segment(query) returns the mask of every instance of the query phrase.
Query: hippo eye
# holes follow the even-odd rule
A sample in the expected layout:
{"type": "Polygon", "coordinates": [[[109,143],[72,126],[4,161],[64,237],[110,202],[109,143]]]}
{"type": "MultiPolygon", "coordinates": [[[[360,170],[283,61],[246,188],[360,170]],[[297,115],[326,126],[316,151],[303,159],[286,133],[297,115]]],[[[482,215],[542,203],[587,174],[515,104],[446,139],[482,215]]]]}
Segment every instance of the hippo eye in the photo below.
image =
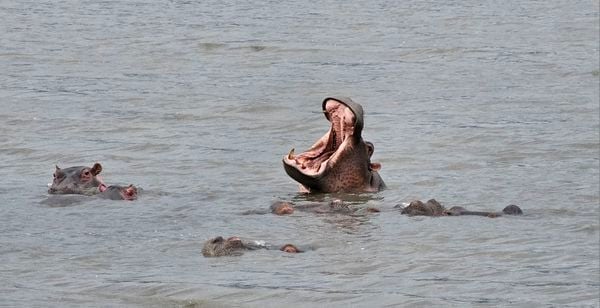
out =
{"type": "Polygon", "coordinates": [[[86,171],[82,174],[85,176],[89,176],[90,174],[90,172],[88,171],[86,171]]]}
{"type": "Polygon", "coordinates": [[[215,244],[223,241],[224,240],[223,237],[220,236],[212,240],[212,243],[215,244]]]}
{"type": "Polygon", "coordinates": [[[53,174],[53,178],[56,178],[57,177],[56,174],[53,174]]]}

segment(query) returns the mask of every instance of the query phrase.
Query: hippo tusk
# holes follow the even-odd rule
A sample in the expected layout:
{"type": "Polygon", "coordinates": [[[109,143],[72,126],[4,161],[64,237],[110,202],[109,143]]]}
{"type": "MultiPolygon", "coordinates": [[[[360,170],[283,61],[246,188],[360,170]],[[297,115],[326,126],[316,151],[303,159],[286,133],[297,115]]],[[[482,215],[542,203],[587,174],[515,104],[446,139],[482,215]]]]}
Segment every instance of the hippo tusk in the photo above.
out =
{"type": "Polygon", "coordinates": [[[292,148],[289,153],[288,155],[288,159],[291,160],[295,159],[295,155],[294,153],[295,149],[293,148],[292,148]]]}

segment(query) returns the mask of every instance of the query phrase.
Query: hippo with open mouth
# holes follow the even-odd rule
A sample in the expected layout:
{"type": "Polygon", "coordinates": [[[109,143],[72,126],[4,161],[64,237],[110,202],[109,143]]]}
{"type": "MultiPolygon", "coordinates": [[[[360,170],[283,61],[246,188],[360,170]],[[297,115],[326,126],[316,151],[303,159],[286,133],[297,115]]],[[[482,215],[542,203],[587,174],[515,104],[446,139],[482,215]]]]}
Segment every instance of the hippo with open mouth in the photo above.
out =
{"type": "Polygon", "coordinates": [[[371,163],[370,159],[374,151],[373,143],[363,140],[361,135],[364,124],[363,117],[364,113],[361,105],[346,97],[329,97],[324,99],[322,106],[325,116],[331,123],[331,129],[309,149],[301,154],[295,155],[293,149],[283,159],[284,169],[289,176],[301,184],[304,189],[309,192],[375,192],[385,188],[385,184],[377,171],[382,167],[379,163],[371,163]]]}

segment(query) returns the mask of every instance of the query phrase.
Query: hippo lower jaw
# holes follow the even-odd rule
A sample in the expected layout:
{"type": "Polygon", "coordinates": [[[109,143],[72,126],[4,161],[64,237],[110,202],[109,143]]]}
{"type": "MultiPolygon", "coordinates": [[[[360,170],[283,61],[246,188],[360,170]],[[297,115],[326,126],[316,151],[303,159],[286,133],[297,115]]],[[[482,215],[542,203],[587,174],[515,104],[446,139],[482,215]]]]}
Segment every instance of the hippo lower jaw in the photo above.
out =
{"type": "MultiPolygon", "coordinates": [[[[318,187],[323,185],[323,180],[327,178],[329,171],[336,167],[336,162],[340,160],[343,150],[349,148],[348,144],[351,140],[347,138],[336,148],[329,151],[326,147],[322,149],[309,150],[295,157],[294,149],[291,150],[288,155],[283,158],[284,169],[289,176],[305,186],[310,187],[318,187]],[[311,159],[304,159],[302,162],[302,158],[318,152],[322,153],[311,159]],[[311,165],[307,167],[307,161],[311,165]]],[[[325,136],[329,138],[330,132],[325,136]]]]}
{"type": "Polygon", "coordinates": [[[304,167],[296,161],[292,150],[283,160],[284,169],[289,176],[301,184],[306,191],[311,192],[335,192],[340,191],[353,192],[357,191],[370,192],[376,192],[386,187],[383,181],[377,172],[371,169],[371,163],[360,166],[348,166],[344,162],[344,156],[348,156],[347,152],[351,152],[346,147],[346,154],[341,146],[333,155],[312,169],[304,167]],[[345,170],[354,169],[353,175],[349,176],[351,179],[345,183],[344,175],[340,176],[336,175],[336,170],[340,169],[345,170]]]}

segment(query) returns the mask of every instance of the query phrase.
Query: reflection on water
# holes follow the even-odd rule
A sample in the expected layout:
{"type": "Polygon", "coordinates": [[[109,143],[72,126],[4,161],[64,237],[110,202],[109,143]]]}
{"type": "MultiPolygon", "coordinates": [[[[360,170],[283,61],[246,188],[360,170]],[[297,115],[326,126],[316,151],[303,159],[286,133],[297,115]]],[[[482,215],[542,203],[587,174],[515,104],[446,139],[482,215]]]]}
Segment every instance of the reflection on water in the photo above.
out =
{"type": "Polygon", "coordinates": [[[0,4],[0,85],[0,256],[4,288],[0,288],[1,306],[182,306],[186,305],[229,306],[399,306],[593,306],[598,304],[599,272],[599,172],[598,3],[547,2],[457,3],[401,2],[378,3],[365,1],[276,3],[183,2],[37,2],[8,0],[0,4]],[[366,109],[364,138],[375,144],[374,161],[382,162],[381,174],[389,189],[375,194],[302,194],[284,171],[281,160],[291,147],[307,148],[329,128],[320,111],[322,98],[339,94],[350,96],[366,109]],[[136,202],[118,202],[83,196],[48,196],[46,184],[51,181],[54,165],[85,165],[102,162],[104,179],[110,184],[129,183],[145,188],[136,202]],[[219,234],[277,243],[292,242],[316,249],[292,256],[275,250],[254,251],[241,257],[203,259],[201,243],[219,234]],[[509,204],[519,204],[526,214],[519,217],[406,217],[394,205],[433,198],[448,207],[457,205],[476,211],[500,209],[509,204]],[[289,200],[296,204],[327,203],[339,198],[354,208],[376,207],[380,213],[317,213],[303,210],[288,216],[239,214],[267,209],[274,200],[289,200]]]}

